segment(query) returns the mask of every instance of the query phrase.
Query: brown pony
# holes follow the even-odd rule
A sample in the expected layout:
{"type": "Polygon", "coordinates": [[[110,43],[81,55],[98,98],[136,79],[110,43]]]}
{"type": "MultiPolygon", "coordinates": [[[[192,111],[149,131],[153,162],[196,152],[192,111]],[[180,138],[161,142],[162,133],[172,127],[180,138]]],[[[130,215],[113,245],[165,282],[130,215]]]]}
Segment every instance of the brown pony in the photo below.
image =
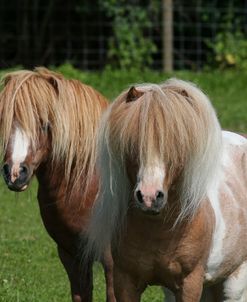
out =
{"type": "MultiPolygon", "coordinates": [[[[92,267],[93,261],[92,257],[86,262],[81,260],[81,252],[86,241],[81,242],[88,222],[90,211],[98,191],[98,177],[95,171],[95,141],[98,124],[101,115],[107,106],[107,101],[102,95],[91,87],[74,80],[67,80],[61,75],[50,71],[44,68],[37,68],[33,71],[18,71],[7,74],[4,79],[4,86],[0,96],[0,132],[4,157],[3,174],[6,183],[9,189],[19,192],[26,189],[33,175],[37,175],[38,183],[38,199],[42,218],[47,231],[57,244],[58,253],[70,280],[73,302],[92,301],[92,267]]],[[[107,301],[115,301],[112,289],[112,268],[111,257],[108,255],[103,262],[107,284],[107,301]]]]}
{"type": "Polygon", "coordinates": [[[118,302],[140,301],[141,294],[149,284],[164,285],[167,289],[167,301],[187,302],[210,301],[247,302],[247,139],[235,133],[222,131],[213,108],[206,96],[194,85],[180,80],[172,79],[160,85],[149,84],[133,87],[128,91],[123,92],[109,108],[102,122],[99,147],[99,165],[102,182],[98,201],[95,205],[88,233],[89,241],[88,250],[95,249],[99,256],[111,242],[114,264],[114,290],[118,302]]]}

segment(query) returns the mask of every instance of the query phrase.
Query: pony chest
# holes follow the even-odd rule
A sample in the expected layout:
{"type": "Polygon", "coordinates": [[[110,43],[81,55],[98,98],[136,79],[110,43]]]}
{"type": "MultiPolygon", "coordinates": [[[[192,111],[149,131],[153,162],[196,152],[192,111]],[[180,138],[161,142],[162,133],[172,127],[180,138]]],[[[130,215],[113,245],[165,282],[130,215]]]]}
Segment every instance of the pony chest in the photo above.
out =
{"type": "Polygon", "coordinates": [[[165,255],[158,247],[154,248],[154,246],[145,246],[141,249],[135,244],[128,243],[128,246],[123,249],[121,248],[122,252],[114,255],[114,263],[119,266],[130,274],[136,279],[136,278],[148,284],[170,284],[170,279],[174,280],[176,279],[180,280],[182,276],[182,266],[178,260],[172,255],[165,255]]]}
{"type": "Polygon", "coordinates": [[[193,251],[191,254],[191,249],[188,249],[180,240],[173,242],[166,233],[162,236],[146,236],[148,235],[133,231],[126,235],[122,238],[120,247],[114,255],[114,264],[120,266],[122,270],[126,271],[132,275],[135,279],[137,278],[148,284],[157,284],[175,286],[175,287],[180,284],[183,277],[188,271],[192,270],[197,260],[193,251]]]}

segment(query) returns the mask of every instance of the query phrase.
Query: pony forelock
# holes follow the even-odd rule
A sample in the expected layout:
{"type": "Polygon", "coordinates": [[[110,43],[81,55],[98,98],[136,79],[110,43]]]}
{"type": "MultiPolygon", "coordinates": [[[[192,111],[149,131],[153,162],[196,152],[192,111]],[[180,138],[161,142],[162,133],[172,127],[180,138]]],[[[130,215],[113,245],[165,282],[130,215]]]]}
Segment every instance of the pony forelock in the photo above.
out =
{"type": "Polygon", "coordinates": [[[118,237],[127,213],[130,193],[131,193],[125,169],[126,158],[132,157],[138,162],[139,168],[152,164],[154,159],[159,158],[165,164],[167,173],[174,178],[178,167],[181,171],[180,180],[177,188],[178,192],[178,201],[180,205],[180,213],[176,220],[175,225],[186,218],[191,218],[200,206],[205,197],[219,170],[221,143],[221,129],[213,107],[205,94],[193,84],[181,80],[171,79],[160,85],[152,84],[136,85],[135,89],[144,93],[134,102],[126,102],[128,91],[123,92],[110,106],[101,124],[100,141],[98,149],[100,162],[99,166],[102,178],[102,185],[99,194],[99,200],[96,204],[89,229],[89,237],[92,243],[96,245],[96,249],[100,254],[108,244],[118,237]]]}

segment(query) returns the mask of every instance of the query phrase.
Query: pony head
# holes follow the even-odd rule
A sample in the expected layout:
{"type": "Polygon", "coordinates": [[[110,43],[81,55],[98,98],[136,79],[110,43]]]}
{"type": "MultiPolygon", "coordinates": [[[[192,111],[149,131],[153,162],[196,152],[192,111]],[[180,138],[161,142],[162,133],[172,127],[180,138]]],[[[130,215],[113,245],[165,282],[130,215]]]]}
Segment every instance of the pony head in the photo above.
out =
{"type": "Polygon", "coordinates": [[[43,68],[37,68],[33,71],[20,71],[9,73],[4,77],[3,86],[0,96],[0,132],[3,154],[3,175],[6,183],[11,190],[22,191],[26,189],[33,175],[44,162],[53,167],[59,167],[60,174],[69,180],[72,176],[71,172],[73,168],[74,179],[81,173],[86,173],[89,179],[95,168],[95,135],[99,118],[107,104],[105,99],[90,87],[74,80],[67,80],[61,75],[43,68]]]}
{"type": "Polygon", "coordinates": [[[207,97],[197,88],[191,84],[177,79],[172,79],[161,85],[152,84],[136,86],[125,92],[119,97],[111,107],[105,127],[104,140],[103,144],[108,145],[101,150],[107,149],[110,155],[108,161],[118,161],[124,168],[134,194],[132,204],[147,213],[158,214],[168,204],[170,195],[179,200],[183,216],[193,212],[205,195],[209,183],[217,167],[219,150],[221,142],[221,131],[214,111],[207,97]]]}
{"type": "Polygon", "coordinates": [[[221,145],[221,129],[214,110],[210,102],[204,93],[193,84],[175,79],[171,79],[160,85],[152,84],[137,85],[122,93],[111,105],[106,112],[100,128],[98,150],[99,166],[101,177],[101,186],[99,194],[99,199],[94,208],[89,229],[89,249],[95,249],[99,256],[111,242],[119,239],[119,235],[124,224],[128,213],[138,213],[152,219],[158,218],[167,219],[173,214],[173,226],[184,219],[189,219],[200,206],[217,174],[221,145]]]}

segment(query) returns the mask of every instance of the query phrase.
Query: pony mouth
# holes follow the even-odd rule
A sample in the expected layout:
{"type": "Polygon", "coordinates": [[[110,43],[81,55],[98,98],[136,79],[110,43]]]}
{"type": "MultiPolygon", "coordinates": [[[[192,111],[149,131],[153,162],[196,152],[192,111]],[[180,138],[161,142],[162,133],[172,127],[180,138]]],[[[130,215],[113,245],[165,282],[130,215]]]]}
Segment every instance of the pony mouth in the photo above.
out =
{"type": "Polygon", "coordinates": [[[26,190],[30,182],[31,178],[32,177],[28,177],[25,179],[21,179],[19,178],[12,182],[9,175],[3,175],[4,180],[9,190],[16,192],[22,192],[26,190]]]}
{"type": "Polygon", "coordinates": [[[148,215],[155,216],[159,215],[160,214],[160,210],[148,209],[143,211],[145,212],[144,213],[148,215]]]}
{"type": "Polygon", "coordinates": [[[13,184],[14,183],[8,183],[7,185],[9,190],[16,192],[22,192],[26,190],[28,186],[27,184],[23,184],[22,186],[13,184]]]}
{"type": "Polygon", "coordinates": [[[140,210],[146,215],[154,216],[158,216],[161,212],[162,208],[161,209],[155,208],[139,207],[140,210]]]}
{"type": "Polygon", "coordinates": [[[24,186],[20,188],[20,191],[25,191],[27,189],[28,185],[26,183],[24,186]]]}

